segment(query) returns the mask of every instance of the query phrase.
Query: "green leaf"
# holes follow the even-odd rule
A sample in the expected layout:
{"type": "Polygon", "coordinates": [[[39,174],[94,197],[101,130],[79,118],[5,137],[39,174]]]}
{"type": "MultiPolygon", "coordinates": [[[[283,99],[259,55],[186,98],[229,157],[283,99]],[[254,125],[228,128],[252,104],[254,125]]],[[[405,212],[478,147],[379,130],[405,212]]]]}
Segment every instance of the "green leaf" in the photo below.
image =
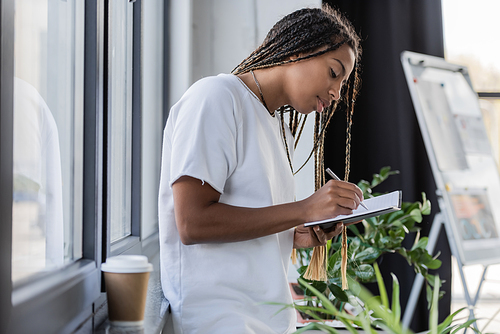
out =
{"type": "Polygon", "coordinates": [[[351,291],[353,295],[358,296],[361,290],[361,285],[356,281],[350,277],[348,275],[347,279],[349,288],[349,291],[351,291]]]}
{"type": "Polygon", "coordinates": [[[402,247],[401,247],[397,249],[397,252],[404,257],[407,261],[409,265],[412,265],[411,260],[407,253],[406,249],[402,247]]]}
{"type": "Polygon", "coordinates": [[[423,237],[419,239],[417,243],[415,243],[411,249],[412,251],[417,249],[418,248],[425,249],[427,245],[428,241],[428,237],[423,237]]]}
{"type": "Polygon", "coordinates": [[[381,254],[381,251],[378,250],[372,247],[369,247],[359,253],[355,256],[355,260],[356,260],[363,263],[370,263],[377,259],[381,254]]]}
{"type": "Polygon", "coordinates": [[[356,224],[352,224],[352,225],[347,226],[348,229],[352,231],[355,235],[361,238],[362,237],[358,229],[355,225],[356,224]]]}
{"type": "Polygon", "coordinates": [[[328,286],[333,295],[340,301],[344,302],[348,302],[349,300],[348,296],[347,295],[342,289],[342,288],[335,284],[328,284],[328,286]]]}
{"type": "Polygon", "coordinates": [[[335,315],[339,313],[339,312],[323,293],[314,288],[312,285],[308,284],[308,282],[303,279],[299,277],[298,281],[305,289],[303,290],[310,290],[312,294],[313,294],[320,300],[322,304],[325,309],[331,312],[335,315]]]}
{"type": "MultiPolygon", "coordinates": [[[[364,222],[366,222],[371,228],[376,229],[377,224],[378,226],[378,222],[376,218],[377,217],[371,217],[364,220],[364,222]]],[[[365,227],[366,229],[366,226],[364,223],[365,227]]]]}
{"type": "Polygon", "coordinates": [[[410,213],[410,217],[415,221],[419,223],[422,221],[422,215],[420,209],[413,209],[410,213]]]}
{"type": "Polygon", "coordinates": [[[458,331],[462,329],[469,328],[473,329],[475,332],[480,334],[482,333],[478,331],[474,328],[471,328],[471,325],[478,320],[476,319],[470,319],[453,330],[452,334],[454,334],[458,332],[458,331]]]}
{"type": "Polygon", "coordinates": [[[432,334],[437,334],[438,318],[438,310],[439,288],[439,276],[436,276],[434,282],[434,290],[432,295],[432,299],[431,310],[429,316],[429,330],[430,328],[432,334]]]}
{"type": "Polygon", "coordinates": [[[440,268],[440,267],[443,262],[437,259],[433,259],[433,260],[426,263],[425,262],[425,266],[429,269],[436,269],[440,268]]]}
{"type": "Polygon", "coordinates": [[[392,229],[388,232],[392,239],[393,238],[395,242],[402,241],[406,235],[404,229],[405,229],[404,225],[401,225],[401,228],[393,229],[392,229]]]}
{"type": "Polygon", "coordinates": [[[393,284],[392,305],[392,312],[394,316],[394,321],[399,322],[400,320],[401,315],[400,296],[400,289],[399,282],[396,276],[392,273],[391,273],[393,280],[393,284]]]}
{"type": "Polygon", "coordinates": [[[390,223],[395,220],[398,219],[404,215],[404,211],[403,210],[399,210],[388,214],[380,215],[383,216],[387,223],[390,223]]]}
{"type": "Polygon", "coordinates": [[[407,214],[413,210],[416,209],[420,209],[421,203],[417,201],[418,202],[412,202],[414,203],[408,202],[403,202],[401,207],[403,212],[406,214],[407,214]]]}
{"type": "Polygon", "coordinates": [[[335,270],[336,270],[336,264],[339,263],[338,267],[339,266],[340,267],[341,256],[341,252],[338,251],[336,252],[328,258],[328,271],[331,272],[335,270]]]}
{"type": "Polygon", "coordinates": [[[386,248],[390,247],[389,245],[391,242],[391,237],[387,236],[384,237],[379,240],[380,245],[382,248],[386,248]]]}
{"type": "Polygon", "coordinates": [[[313,281],[305,279],[303,276],[299,277],[308,283],[308,284],[304,290],[304,295],[307,296],[314,296],[311,289],[309,288],[313,288],[321,293],[324,293],[327,287],[327,285],[325,282],[319,281],[313,281]]]}
{"type": "Polygon", "coordinates": [[[384,285],[383,279],[381,274],[377,263],[374,263],[375,274],[376,274],[379,291],[382,304],[386,309],[389,309],[389,304],[388,299],[387,292],[384,285]]]}
{"type": "Polygon", "coordinates": [[[330,247],[331,251],[332,249],[336,252],[337,251],[341,248],[341,241],[339,242],[332,242],[330,247]]]}
{"type": "Polygon", "coordinates": [[[305,266],[302,266],[298,268],[297,269],[297,273],[298,271],[299,275],[303,275],[306,271],[307,269],[307,265],[303,265],[305,266]]]}
{"type": "Polygon", "coordinates": [[[422,201],[423,205],[422,206],[421,211],[423,215],[429,215],[431,212],[431,202],[428,200],[427,200],[425,192],[422,192],[422,201]]]}
{"type": "Polygon", "coordinates": [[[366,191],[371,190],[370,184],[369,182],[365,180],[362,180],[358,182],[357,186],[363,191],[363,194],[364,196],[366,191]]]}
{"type": "Polygon", "coordinates": [[[387,167],[383,167],[380,172],[380,175],[382,175],[386,178],[387,178],[391,175],[395,175],[400,173],[400,171],[398,170],[391,171],[391,167],[389,166],[385,166],[387,167]]]}
{"type": "Polygon", "coordinates": [[[432,301],[433,293],[432,289],[428,283],[426,286],[426,298],[428,302],[428,309],[430,309],[432,305],[432,301]]]}
{"type": "MultiPolygon", "coordinates": [[[[402,224],[401,220],[397,220],[393,221],[390,225],[390,227],[393,231],[394,230],[402,229],[403,224],[402,224]]],[[[404,232],[403,233],[404,235],[404,232]]]]}
{"type": "Polygon", "coordinates": [[[402,227],[404,231],[406,234],[410,233],[409,228],[405,225],[403,223],[402,227]]]}
{"type": "Polygon", "coordinates": [[[450,325],[453,321],[456,315],[465,309],[467,308],[465,307],[462,308],[449,315],[438,327],[438,333],[443,333],[445,328],[450,325]]]}
{"type": "Polygon", "coordinates": [[[373,279],[375,275],[375,272],[373,268],[370,264],[361,264],[354,269],[355,276],[359,278],[362,281],[369,281],[373,279]]]}
{"type": "Polygon", "coordinates": [[[361,245],[361,242],[359,238],[353,238],[351,242],[349,243],[348,252],[348,253],[356,254],[361,245]]]}

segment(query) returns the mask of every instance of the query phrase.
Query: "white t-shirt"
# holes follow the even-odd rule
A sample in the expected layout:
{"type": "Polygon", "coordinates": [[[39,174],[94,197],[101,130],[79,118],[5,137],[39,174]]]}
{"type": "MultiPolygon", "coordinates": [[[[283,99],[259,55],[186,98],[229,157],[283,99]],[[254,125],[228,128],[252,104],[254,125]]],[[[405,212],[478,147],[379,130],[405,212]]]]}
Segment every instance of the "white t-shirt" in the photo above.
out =
{"type": "MultiPolygon", "coordinates": [[[[294,309],[287,309],[277,313],[281,306],[262,304],[267,302],[292,303],[287,277],[289,260],[293,244],[293,229],[248,241],[227,243],[184,245],[180,240],[175,221],[171,186],[179,177],[187,175],[208,183],[221,194],[220,202],[235,206],[250,207],[262,207],[294,201],[295,186],[282,137],[279,115],[271,117],[259,100],[238,77],[230,74],[221,74],[215,77],[205,78],[195,83],[171,109],[164,133],[159,203],[162,288],[171,305],[175,333],[259,334],[274,333],[289,333],[295,331],[296,318],[294,309]]],[[[288,146],[293,160],[293,138],[289,129],[285,126],[288,146]]]]}

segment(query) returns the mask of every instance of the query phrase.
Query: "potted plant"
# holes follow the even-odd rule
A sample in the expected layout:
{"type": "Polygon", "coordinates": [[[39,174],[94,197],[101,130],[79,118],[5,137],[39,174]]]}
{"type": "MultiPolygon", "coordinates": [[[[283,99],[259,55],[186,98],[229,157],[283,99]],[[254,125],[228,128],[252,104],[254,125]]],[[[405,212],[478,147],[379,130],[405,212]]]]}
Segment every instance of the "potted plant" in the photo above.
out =
{"type": "MultiPolygon", "coordinates": [[[[382,329],[385,333],[404,334],[411,334],[412,331],[404,327],[401,322],[401,312],[399,296],[399,283],[397,278],[393,273],[393,289],[391,305],[377,264],[374,262],[374,270],[379,289],[380,296],[374,297],[365,287],[360,287],[359,297],[352,298],[357,310],[355,315],[346,312],[338,308],[321,292],[304,280],[299,278],[299,283],[307,290],[311,292],[312,297],[306,297],[306,299],[321,301],[322,307],[309,306],[298,303],[283,306],[284,308],[293,307],[305,314],[309,314],[317,321],[297,330],[295,334],[303,333],[308,330],[320,330],[327,333],[339,333],[336,329],[326,325],[318,314],[327,315],[338,320],[351,333],[375,333],[374,329],[382,329]]],[[[431,298],[429,324],[429,331],[424,333],[442,334],[455,333],[463,329],[471,329],[475,332],[480,333],[472,326],[476,319],[456,319],[457,315],[466,309],[465,307],[448,316],[442,323],[438,325],[438,307],[440,279],[435,275],[431,298]]]]}
{"type": "MultiPolygon", "coordinates": [[[[319,291],[334,305],[340,309],[344,309],[351,296],[357,296],[361,290],[360,283],[376,282],[376,274],[374,265],[378,259],[386,253],[398,253],[406,259],[409,265],[413,266],[415,272],[423,275],[427,284],[428,300],[431,300],[432,292],[435,282],[435,277],[428,273],[428,269],[438,269],[441,265],[441,261],[437,259],[437,255],[433,257],[426,250],[428,238],[424,237],[420,238],[420,228],[417,224],[423,221],[423,216],[431,214],[431,203],[422,192],[422,201],[410,202],[403,202],[401,210],[371,218],[362,221],[363,229],[358,228],[356,224],[347,226],[350,235],[347,240],[348,244],[347,275],[350,288],[344,292],[341,288],[341,257],[340,253],[341,242],[339,236],[327,243],[327,274],[328,278],[327,282],[305,280],[303,276],[311,258],[312,249],[302,249],[297,251],[298,271],[304,281],[309,282],[311,287],[319,291]],[[402,244],[403,240],[412,232],[416,232],[415,239],[411,248],[405,248],[402,244]]],[[[374,174],[371,182],[361,180],[358,184],[363,193],[365,199],[381,195],[373,190],[390,176],[400,172],[392,171],[390,167],[383,167],[378,174],[374,174]]],[[[321,301],[307,300],[306,306],[321,306],[321,301]]],[[[305,288],[304,294],[309,296],[312,292],[305,288]]]]}

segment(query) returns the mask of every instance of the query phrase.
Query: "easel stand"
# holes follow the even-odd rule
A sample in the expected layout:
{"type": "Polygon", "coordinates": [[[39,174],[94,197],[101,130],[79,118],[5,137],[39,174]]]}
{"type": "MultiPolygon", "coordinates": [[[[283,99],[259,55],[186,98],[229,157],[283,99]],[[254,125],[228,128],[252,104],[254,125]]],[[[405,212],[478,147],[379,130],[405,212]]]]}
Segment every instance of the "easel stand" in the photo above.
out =
{"type": "MultiPolygon", "coordinates": [[[[464,265],[462,264],[454,238],[453,233],[450,229],[450,223],[443,212],[440,212],[435,215],[429,235],[428,243],[426,248],[430,255],[434,254],[435,247],[442,227],[444,224],[452,254],[456,259],[461,278],[464,294],[469,310],[469,319],[475,319],[474,308],[479,298],[481,288],[484,281],[488,265],[485,266],[474,300],[472,300],[467,286],[463,269],[464,265]]],[[[424,282],[424,278],[420,273],[415,278],[405,311],[403,319],[403,328],[409,328],[422,287],[424,282]]],[[[442,198],[438,199],[441,208],[443,208],[444,202],[442,198]]],[[[472,323],[477,331],[477,324],[476,322],[472,323]]]]}

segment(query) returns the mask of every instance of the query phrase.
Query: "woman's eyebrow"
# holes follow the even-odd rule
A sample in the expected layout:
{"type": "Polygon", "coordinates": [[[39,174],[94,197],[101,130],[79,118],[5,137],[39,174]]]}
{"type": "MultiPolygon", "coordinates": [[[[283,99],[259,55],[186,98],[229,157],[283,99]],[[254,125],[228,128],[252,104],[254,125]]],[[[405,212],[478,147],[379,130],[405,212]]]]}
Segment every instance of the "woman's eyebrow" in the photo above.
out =
{"type": "Polygon", "coordinates": [[[342,68],[342,75],[345,75],[346,71],[344,65],[340,60],[336,58],[331,58],[333,59],[340,63],[340,64],[342,68]]]}

